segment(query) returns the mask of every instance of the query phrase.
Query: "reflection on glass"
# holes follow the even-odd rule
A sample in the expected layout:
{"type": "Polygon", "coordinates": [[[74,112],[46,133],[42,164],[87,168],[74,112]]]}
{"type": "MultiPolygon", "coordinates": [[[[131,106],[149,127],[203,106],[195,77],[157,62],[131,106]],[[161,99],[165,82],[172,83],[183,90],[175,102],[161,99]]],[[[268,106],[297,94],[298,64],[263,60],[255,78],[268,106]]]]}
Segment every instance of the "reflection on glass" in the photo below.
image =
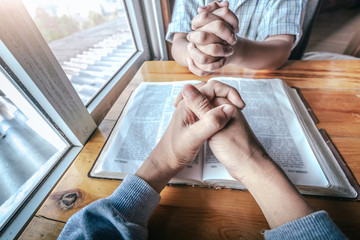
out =
{"type": "Polygon", "coordinates": [[[4,224],[34,189],[59,159],[67,147],[65,142],[57,144],[57,140],[51,141],[55,132],[49,133],[49,126],[44,126],[43,122],[37,119],[38,116],[29,116],[24,114],[4,93],[6,89],[5,81],[5,77],[0,71],[0,167],[0,229],[4,224]]]}
{"type": "Polygon", "coordinates": [[[25,6],[42,34],[48,43],[51,49],[85,105],[90,102],[96,94],[122,67],[136,51],[136,49],[128,21],[125,8],[122,0],[65,0],[61,1],[53,0],[22,0],[25,6]]]}

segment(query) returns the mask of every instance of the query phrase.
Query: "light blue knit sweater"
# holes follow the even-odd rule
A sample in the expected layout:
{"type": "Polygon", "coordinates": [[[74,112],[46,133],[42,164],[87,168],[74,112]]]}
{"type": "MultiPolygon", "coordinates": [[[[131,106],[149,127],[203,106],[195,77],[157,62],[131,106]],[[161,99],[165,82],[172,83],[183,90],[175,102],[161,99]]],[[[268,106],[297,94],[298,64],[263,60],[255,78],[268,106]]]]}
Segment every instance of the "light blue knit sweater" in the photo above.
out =
{"type": "MultiPolygon", "coordinates": [[[[65,226],[58,239],[147,239],[148,234],[147,223],[149,219],[160,200],[159,194],[153,189],[142,179],[133,175],[128,175],[114,193],[106,199],[101,199],[90,204],[72,216],[65,226]]],[[[300,219],[283,225],[275,229],[265,231],[265,239],[347,239],[329,217],[325,211],[319,211],[300,219]]]]}

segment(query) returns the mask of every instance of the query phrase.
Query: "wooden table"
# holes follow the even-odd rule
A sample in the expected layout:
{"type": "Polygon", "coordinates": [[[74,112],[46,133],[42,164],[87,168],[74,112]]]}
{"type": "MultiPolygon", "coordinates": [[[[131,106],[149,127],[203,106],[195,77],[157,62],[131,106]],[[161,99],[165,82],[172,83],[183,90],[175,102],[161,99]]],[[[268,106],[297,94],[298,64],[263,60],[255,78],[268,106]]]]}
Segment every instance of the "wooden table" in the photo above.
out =
{"type": "MultiPolygon", "coordinates": [[[[288,62],[286,66],[276,71],[255,71],[233,66],[229,66],[218,72],[206,77],[198,77],[192,74],[185,68],[180,66],[174,62],[147,62],[143,65],[94,134],[36,213],[19,238],[26,239],[55,239],[61,231],[69,217],[88,204],[100,198],[105,198],[115,190],[121,181],[94,179],[89,178],[88,173],[114,126],[131,91],[142,81],[172,81],[196,79],[205,80],[215,76],[225,76],[251,78],[280,78],[286,81],[289,85],[301,88],[303,94],[320,121],[318,127],[326,130],[355,176],[358,182],[360,181],[360,60],[339,60],[335,61],[298,61],[288,62]]],[[[262,239],[261,230],[269,228],[263,215],[253,198],[248,192],[225,189],[219,190],[186,186],[167,186],[161,194],[162,200],[149,221],[149,239],[262,239]]],[[[351,240],[360,237],[360,202],[306,197],[315,210],[325,209],[335,222],[351,240]]]]}

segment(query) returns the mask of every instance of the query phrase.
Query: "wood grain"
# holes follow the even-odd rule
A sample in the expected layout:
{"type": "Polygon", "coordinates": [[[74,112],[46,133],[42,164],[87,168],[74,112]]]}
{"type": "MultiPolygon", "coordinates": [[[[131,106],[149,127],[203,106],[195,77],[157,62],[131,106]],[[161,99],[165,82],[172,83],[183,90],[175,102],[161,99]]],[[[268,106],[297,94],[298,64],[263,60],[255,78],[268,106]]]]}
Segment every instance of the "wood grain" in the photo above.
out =
{"type": "MultiPolygon", "coordinates": [[[[327,132],[359,182],[360,176],[360,61],[354,60],[343,60],[341,61],[296,61],[290,62],[280,70],[274,71],[255,71],[233,66],[229,66],[211,76],[199,77],[192,74],[185,68],[171,61],[167,62],[147,62],[143,65],[89,141],[40,208],[20,238],[27,239],[31,236],[44,236],[40,239],[55,239],[63,225],[70,216],[88,204],[100,198],[108,197],[122,181],[118,181],[88,178],[88,173],[104,145],[132,90],[142,81],[171,81],[196,79],[205,81],[213,76],[226,76],[252,78],[281,78],[292,86],[300,87],[304,96],[319,119],[318,127],[324,128],[327,132]]],[[[219,190],[187,186],[167,186],[161,194],[162,200],[149,221],[149,239],[263,239],[262,230],[269,228],[264,217],[252,196],[246,191],[241,191],[225,189],[219,190]]],[[[350,239],[356,239],[360,234],[360,202],[356,202],[307,196],[309,203],[317,210],[326,210],[334,220],[350,239]]]]}
{"type": "Polygon", "coordinates": [[[64,226],[65,226],[65,222],[61,222],[55,221],[39,216],[35,216],[25,230],[18,239],[44,239],[42,240],[56,239],[61,232],[64,226]]]}

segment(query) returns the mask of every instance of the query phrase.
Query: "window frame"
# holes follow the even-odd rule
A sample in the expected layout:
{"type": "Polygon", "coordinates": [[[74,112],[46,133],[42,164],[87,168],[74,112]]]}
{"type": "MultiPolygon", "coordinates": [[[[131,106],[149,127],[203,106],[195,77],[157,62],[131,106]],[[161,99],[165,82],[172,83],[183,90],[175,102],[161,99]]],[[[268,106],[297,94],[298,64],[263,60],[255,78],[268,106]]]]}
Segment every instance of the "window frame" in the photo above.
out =
{"type": "Polygon", "coordinates": [[[136,14],[142,11],[141,9],[142,3],[138,0],[123,0],[133,37],[137,50],[124,66],[120,70],[107,84],[97,96],[88,104],[87,108],[97,125],[102,121],[105,116],[122,92],[145,60],[150,60],[150,52],[148,42],[148,38],[146,34],[145,20],[141,14],[136,14]]]}
{"type": "Polygon", "coordinates": [[[145,3],[139,0],[123,0],[126,10],[137,51],[128,61],[114,76],[90,103],[85,107],[68,78],[35,24],[33,20],[20,0],[0,0],[2,6],[0,10],[0,56],[4,63],[7,73],[16,77],[26,91],[39,105],[47,115],[48,119],[59,132],[71,145],[68,151],[49,172],[38,185],[31,195],[4,227],[0,229],[0,237],[11,238],[16,237],[57,182],[76,157],[95,130],[137,71],[143,62],[152,58],[166,60],[167,56],[162,21],[159,11],[161,5],[160,1],[151,0],[152,8],[146,12],[144,7],[145,3]],[[149,41],[149,32],[156,31],[149,41]],[[153,27],[154,22],[157,26],[153,27]],[[150,49],[158,49],[153,51],[150,49]]]}

